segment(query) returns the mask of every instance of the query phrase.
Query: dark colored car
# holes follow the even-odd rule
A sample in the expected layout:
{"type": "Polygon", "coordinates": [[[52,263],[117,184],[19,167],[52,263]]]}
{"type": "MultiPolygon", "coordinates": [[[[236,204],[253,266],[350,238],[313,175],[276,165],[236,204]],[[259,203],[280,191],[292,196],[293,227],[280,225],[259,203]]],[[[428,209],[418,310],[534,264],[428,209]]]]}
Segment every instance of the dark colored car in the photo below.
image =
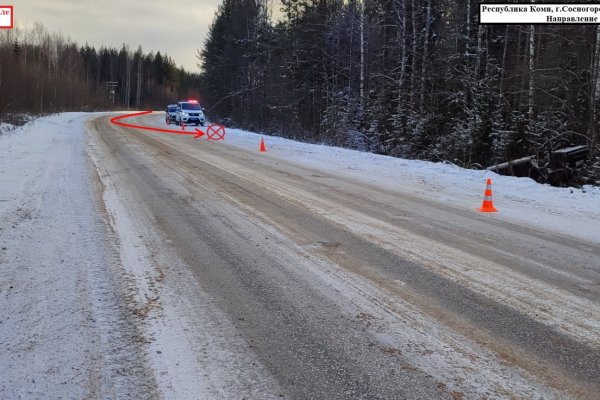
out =
{"type": "Polygon", "coordinates": [[[166,124],[168,124],[176,122],[176,117],[177,107],[179,107],[175,104],[172,104],[168,105],[165,112],[166,116],[165,115],[166,124]]]}

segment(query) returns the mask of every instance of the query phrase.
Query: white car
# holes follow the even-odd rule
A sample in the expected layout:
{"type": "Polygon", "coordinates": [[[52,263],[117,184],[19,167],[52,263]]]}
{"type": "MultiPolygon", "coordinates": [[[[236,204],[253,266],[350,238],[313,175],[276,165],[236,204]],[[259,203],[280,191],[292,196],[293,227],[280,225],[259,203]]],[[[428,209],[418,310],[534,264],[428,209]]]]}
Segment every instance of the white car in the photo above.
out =
{"type": "Polygon", "coordinates": [[[175,122],[177,125],[181,125],[183,123],[187,125],[192,124],[204,126],[205,120],[203,109],[200,105],[197,100],[182,100],[177,103],[177,108],[175,122]]]}

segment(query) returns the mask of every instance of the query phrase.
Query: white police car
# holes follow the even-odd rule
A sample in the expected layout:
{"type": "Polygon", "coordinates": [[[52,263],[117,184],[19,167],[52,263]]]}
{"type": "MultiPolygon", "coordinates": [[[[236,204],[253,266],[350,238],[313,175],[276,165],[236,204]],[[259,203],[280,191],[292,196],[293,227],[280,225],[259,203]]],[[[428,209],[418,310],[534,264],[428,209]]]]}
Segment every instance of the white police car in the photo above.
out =
{"type": "Polygon", "coordinates": [[[177,103],[177,107],[175,123],[180,126],[183,123],[187,125],[192,124],[204,126],[205,121],[205,117],[203,113],[203,109],[200,105],[197,100],[182,100],[177,103]]]}

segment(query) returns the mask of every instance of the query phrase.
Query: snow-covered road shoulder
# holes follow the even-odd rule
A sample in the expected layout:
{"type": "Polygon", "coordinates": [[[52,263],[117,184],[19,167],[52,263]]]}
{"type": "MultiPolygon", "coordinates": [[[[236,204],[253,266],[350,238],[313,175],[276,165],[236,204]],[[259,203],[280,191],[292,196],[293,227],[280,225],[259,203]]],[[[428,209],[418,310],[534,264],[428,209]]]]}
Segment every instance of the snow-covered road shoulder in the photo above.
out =
{"type": "Polygon", "coordinates": [[[111,237],[99,208],[86,150],[87,142],[84,125],[90,114],[68,113],[38,119],[6,135],[0,135],[0,272],[0,399],[80,398],[135,398],[151,396],[156,392],[152,374],[144,369],[145,361],[135,342],[136,329],[122,308],[111,269],[116,263],[111,237]]]}

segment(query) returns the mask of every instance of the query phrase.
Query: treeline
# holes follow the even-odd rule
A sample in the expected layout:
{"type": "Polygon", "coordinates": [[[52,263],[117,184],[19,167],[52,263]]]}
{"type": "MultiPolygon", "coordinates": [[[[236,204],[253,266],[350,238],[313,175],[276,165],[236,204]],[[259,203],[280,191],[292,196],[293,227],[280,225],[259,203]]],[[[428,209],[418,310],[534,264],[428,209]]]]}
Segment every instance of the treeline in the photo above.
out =
{"type": "Polygon", "coordinates": [[[40,23],[28,30],[0,30],[0,118],[21,113],[41,114],[65,111],[86,111],[116,109],[161,109],[168,103],[187,96],[198,96],[199,74],[191,74],[176,66],[171,58],[159,52],[144,53],[140,46],[134,52],[125,44],[120,48],[102,47],[97,50],[86,44],[80,47],[76,42],[66,39],[60,34],[51,34],[40,23]],[[116,82],[115,94],[111,95],[107,82],[116,82]]]}
{"type": "Polygon", "coordinates": [[[600,96],[600,25],[479,25],[477,1],[468,0],[282,0],[275,11],[269,0],[224,0],[215,17],[201,54],[203,94],[215,115],[251,129],[280,133],[292,137],[361,149],[388,155],[434,160],[445,160],[465,166],[485,166],[531,154],[542,158],[550,151],[572,145],[587,144],[592,152],[585,175],[600,181],[600,142],[598,120],[598,100],[600,96]]]}

